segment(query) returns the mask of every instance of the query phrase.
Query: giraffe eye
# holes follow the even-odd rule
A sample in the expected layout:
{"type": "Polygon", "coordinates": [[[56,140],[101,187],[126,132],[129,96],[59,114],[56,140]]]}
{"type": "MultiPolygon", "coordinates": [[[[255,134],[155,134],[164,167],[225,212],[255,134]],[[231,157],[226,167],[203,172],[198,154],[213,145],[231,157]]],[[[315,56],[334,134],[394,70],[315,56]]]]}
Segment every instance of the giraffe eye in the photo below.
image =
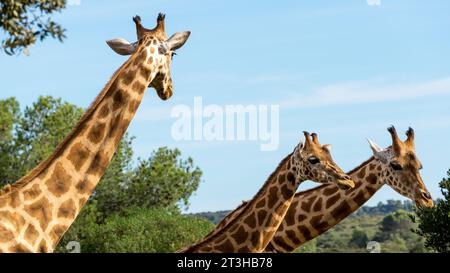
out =
{"type": "Polygon", "coordinates": [[[392,162],[391,164],[390,162],[390,166],[395,170],[398,171],[403,170],[403,168],[400,164],[396,162],[392,162]]]}
{"type": "Polygon", "coordinates": [[[308,162],[311,164],[316,164],[320,162],[320,159],[314,156],[308,158],[308,162]]]}

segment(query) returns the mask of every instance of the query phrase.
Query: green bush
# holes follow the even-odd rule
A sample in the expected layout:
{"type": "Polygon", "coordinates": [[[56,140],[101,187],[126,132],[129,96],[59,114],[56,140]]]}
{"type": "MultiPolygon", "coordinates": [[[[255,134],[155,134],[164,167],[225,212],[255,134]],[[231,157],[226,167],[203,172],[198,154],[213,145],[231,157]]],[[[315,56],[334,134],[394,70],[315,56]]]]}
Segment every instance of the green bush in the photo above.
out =
{"type": "Polygon", "coordinates": [[[183,215],[177,212],[170,211],[165,209],[148,209],[137,208],[128,210],[122,214],[114,214],[105,219],[104,223],[100,224],[96,224],[92,222],[83,223],[83,236],[79,236],[79,233],[75,233],[78,237],[69,239],[70,236],[66,236],[66,242],[62,242],[59,251],[65,251],[64,247],[68,240],[78,239],[81,246],[81,252],[90,252],[117,253],[131,252],[135,253],[162,252],[174,252],[183,247],[191,244],[202,238],[210,231],[214,228],[213,224],[206,220],[183,215]]]}
{"type": "Polygon", "coordinates": [[[417,234],[425,238],[425,245],[435,251],[439,252],[450,253],[450,170],[448,170],[447,177],[442,180],[439,185],[444,199],[439,199],[433,208],[421,208],[416,210],[417,217],[412,217],[413,222],[418,222],[418,227],[415,231],[417,234]]]}

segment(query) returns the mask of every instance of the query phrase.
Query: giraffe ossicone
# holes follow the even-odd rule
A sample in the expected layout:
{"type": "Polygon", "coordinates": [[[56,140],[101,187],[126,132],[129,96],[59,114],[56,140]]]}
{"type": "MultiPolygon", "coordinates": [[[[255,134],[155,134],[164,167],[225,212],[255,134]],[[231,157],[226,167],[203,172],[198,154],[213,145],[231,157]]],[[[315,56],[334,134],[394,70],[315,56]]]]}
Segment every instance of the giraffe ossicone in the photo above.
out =
{"type": "Polygon", "coordinates": [[[0,252],[52,252],[60,239],[73,222],[91,195],[110,162],[123,136],[135,114],[148,86],[153,87],[161,99],[166,100],[171,97],[173,88],[170,72],[171,55],[187,41],[190,32],[175,34],[172,39],[168,39],[164,29],[164,15],[160,14],[157,20],[157,26],[153,29],[147,29],[142,26],[139,16],[134,18],[138,41],[132,44],[120,39],[107,43],[119,54],[131,54],[127,61],[118,69],[77,124],[65,139],[60,143],[51,156],[37,166],[26,175],[13,184],[0,190],[0,252]]]}

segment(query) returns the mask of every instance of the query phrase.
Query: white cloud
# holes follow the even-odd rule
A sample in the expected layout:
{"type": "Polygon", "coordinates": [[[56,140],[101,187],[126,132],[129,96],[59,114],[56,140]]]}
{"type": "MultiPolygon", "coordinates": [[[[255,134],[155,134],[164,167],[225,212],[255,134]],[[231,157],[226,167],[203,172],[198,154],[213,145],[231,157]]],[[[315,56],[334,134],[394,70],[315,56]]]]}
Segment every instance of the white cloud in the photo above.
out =
{"type": "Polygon", "coordinates": [[[354,82],[328,85],[320,88],[306,95],[295,95],[288,99],[279,102],[280,106],[284,108],[313,107],[357,104],[379,102],[384,102],[415,99],[426,97],[437,96],[450,95],[450,77],[447,78],[412,84],[380,85],[379,83],[365,82],[354,82]]]}

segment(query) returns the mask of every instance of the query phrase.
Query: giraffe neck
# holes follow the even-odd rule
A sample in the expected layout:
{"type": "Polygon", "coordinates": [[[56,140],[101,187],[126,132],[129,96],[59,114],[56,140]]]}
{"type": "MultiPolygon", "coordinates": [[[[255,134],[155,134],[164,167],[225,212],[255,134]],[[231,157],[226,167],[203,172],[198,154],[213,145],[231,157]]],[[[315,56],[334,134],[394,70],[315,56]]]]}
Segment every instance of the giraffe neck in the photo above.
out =
{"type": "Polygon", "coordinates": [[[291,171],[292,154],[285,158],[256,195],[241,211],[236,217],[220,230],[209,236],[198,243],[188,248],[182,250],[179,252],[220,252],[224,253],[235,252],[262,252],[277,229],[282,220],[299,185],[302,180],[291,171]]]}
{"type": "Polygon", "coordinates": [[[149,54],[146,48],[141,46],[121,67],[114,75],[100,94],[75,127],[50,157],[35,168],[27,175],[18,181],[4,194],[0,196],[0,252],[16,252],[20,251],[41,252],[52,252],[62,236],[73,222],[91,194],[104,173],[122,137],[135,114],[147,87],[155,76],[154,65],[147,62],[149,54]]]}
{"type": "Polygon", "coordinates": [[[269,252],[291,252],[306,242],[320,235],[337,224],[361,206],[374,195],[377,190],[381,188],[384,184],[379,177],[382,170],[381,163],[373,157],[349,173],[355,184],[355,188],[347,191],[339,190],[335,185],[330,185],[320,186],[307,191],[297,193],[280,226],[265,250],[269,252]]]}

